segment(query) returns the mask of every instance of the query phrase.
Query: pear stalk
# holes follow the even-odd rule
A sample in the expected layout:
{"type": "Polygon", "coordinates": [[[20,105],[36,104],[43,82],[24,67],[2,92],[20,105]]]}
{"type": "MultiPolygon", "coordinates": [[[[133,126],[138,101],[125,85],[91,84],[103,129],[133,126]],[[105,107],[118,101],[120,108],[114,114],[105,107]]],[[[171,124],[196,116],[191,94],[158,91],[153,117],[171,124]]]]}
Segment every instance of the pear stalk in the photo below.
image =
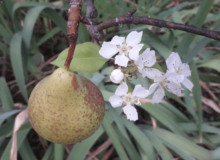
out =
{"type": "Polygon", "coordinates": [[[69,42],[69,48],[68,55],[65,62],[64,67],[68,70],[71,63],[74,53],[78,36],[78,29],[80,21],[81,10],[83,2],[81,1],[83,0],[71,0],[70,3],[70,5],[68,10],[69,16],[68,14],[67,31],[67,35],[69,42]]]}

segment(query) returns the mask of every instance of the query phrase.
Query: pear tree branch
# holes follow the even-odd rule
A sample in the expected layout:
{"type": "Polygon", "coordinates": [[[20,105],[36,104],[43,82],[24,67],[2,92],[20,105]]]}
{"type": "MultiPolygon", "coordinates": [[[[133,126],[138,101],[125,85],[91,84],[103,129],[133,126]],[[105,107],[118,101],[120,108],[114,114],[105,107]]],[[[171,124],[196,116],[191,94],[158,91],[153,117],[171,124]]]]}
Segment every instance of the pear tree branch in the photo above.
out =
{"type": "Polygon", "coordinates": [[[69,16],[68,14],[67,31],[67,35],[69,42],[69,46],[68,55],[64,65],[65,67],[65,68],[69,69],[70,64],[73,57],[73,56],[75,49],[78,36],[78,29],[80,21],[80,20],[83,21],[81,15],[81,11],[83,0],[70,0],[70,5],[68,10],[69,16]]]}
{"type": "Polygon", "coordinates": [[[194,26],[171,22],[157,19],[151,18],[147,16],[133,16],[136,10],[133,10],[129,12],[125,15],[123,16],[119,16],[108,20],[97,25],[93,25],[91,19],[96,17],[97,15],[97,11],[94,5],[94,0],[85,0],[86,4],[86,18],[90,21],[91,25],[86,25],[88,31],[94,42],[101,41],[105,40],[104,39],[104,35],[103,30],[112,27],[125,24],[133,24],[137,25],[138,24],[142,24],[156,26],[161,28],[163,27],[172,29],[179,30],[198,35],[204,36],[213,39],[220,41],[220,32],[218,31],[213,31],[203,28],[199,28],[194,26]]]}

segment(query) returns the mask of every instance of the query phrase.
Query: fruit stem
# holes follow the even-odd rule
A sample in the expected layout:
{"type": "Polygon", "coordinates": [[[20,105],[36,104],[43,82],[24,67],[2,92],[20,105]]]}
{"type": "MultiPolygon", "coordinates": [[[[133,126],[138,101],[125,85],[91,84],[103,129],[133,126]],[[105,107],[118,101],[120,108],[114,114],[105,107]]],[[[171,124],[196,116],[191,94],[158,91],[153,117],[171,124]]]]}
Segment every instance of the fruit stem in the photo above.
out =
{"type": "Polygon", "coordinates": [[[67,57],[64,65],[66,69],[69,69],[69,67],[71,63],[74,53],[78,36],[78,29],[80,21],[80,17],[81,11],[83,0],[70,0],[70,5],[68,10],[69,16],[68,14],[67,31],[67,35],[69,42],[69,46],[68,55],[67,57]]]}

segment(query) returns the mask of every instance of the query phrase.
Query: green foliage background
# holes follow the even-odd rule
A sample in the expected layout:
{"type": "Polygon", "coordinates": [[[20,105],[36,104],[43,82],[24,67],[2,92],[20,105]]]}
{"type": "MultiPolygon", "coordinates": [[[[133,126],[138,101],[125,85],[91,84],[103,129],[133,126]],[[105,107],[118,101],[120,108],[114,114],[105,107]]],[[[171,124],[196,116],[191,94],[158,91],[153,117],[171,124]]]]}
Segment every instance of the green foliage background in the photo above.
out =
{"type": "MultiPolygon", "coordinates": [[[[160,65],[165,69],[164,59],[173,51],[179,52],[184,62],[188,62],[192,71],[191,79],[194,84],[192,95],[185,89],[182,98],[169,94],[165,100],[169,103],[153,104],[145,104],[137,108],[139,113],[139,120],[134,123],[129,121],[123,116],[121,108],[113,109],[108,102],[109,97],[113,95],[117,86],[108,82],[111,68],[106,63],[100,72],[91,73],[77,72],[94,82],[99,88],[103,94],[106,104],[107,111],[101,127],[89,138],[77,144],[65,146],[51,143],[43,139],[36,134],[28,121],[22,126],[17,135],[18,139],[18,159],[27,160],[60,160],[64,159],[71,160],[85,160],[101,146],[101,150],[96,154],[96,158],[101,159],[110,153],[109,160],[152,160],[156,159],[169,160],[177,158],[187,160],[218,160],[220,156],[220,124],[219,105],[220,79],[219,75],[220,69],[220,43],[214,40],[180,31],[143,25],[120,25],[107,30],[106,40],[110,40],[115,35],[126,36],[131,30],[144,31],[143,42],[156,51],[158,57],[161,61],[160,65]],[[216,95],[214,99],[207,90],[201,87],[200,81],[204,82],[210,91],[216,95]],[[108,148],[101,145],[110,138],[112,143],[108,148]],[[157,121],[157,128],[152,128],[152,120],[157,121]],[[217,108],[213,107],[212,103],[217,104],[217,108]]],[[[52,0],[28,0],[21,2],[14,0],[3,0],[0,4],[0,94],[0,160],[9,160],[11,147],[13,126],[16,114],[26,108],[30,92],[39,80],[52,73],[55,67],[49,64],[60,52],[68,47],[66,23],[67,17],[68,1],[52,0]]],[[[99,14],[94,23],[96,24],[119,15],[123,15],[128,11],[137,8],[136,16],[149,16],[154,18],[203,27],[213,30],[220,30],[220,15],[219,10],[220,0],[194,0],[186,1],[156,0],[131,0],[126,2],[122,0],[94,0],[99,14]]],[[[79,28],[79,35],[78,44],[91,41],[85,27],[81,24],[79,28]]],[[[150,84],[147,79],[143,79],[139,74],[137,79],[131,80],[132,86],[139,83],[147,88],[150,84]]],[[[81,14],[85,15],[85,5],[81,14]]]]}

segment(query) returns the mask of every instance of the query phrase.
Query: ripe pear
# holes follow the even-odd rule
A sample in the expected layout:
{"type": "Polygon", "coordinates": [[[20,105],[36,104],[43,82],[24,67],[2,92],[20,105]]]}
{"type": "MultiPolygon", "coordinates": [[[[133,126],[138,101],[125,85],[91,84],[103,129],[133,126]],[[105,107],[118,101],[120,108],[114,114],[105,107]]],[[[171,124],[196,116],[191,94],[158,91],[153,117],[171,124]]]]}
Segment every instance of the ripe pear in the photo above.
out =
{"type": "Polygon", "coordinates": [[[105,109],[105,105],[103,97],[101,93],[97,87],[90,81],[68,70],[64,67],[62,67],[57,69],[49,76],[40,81],[33,90],[29,99],[28,107],[28,111],[29,119],[32,125],[36,132],[44,138],[50,141],[55,143],[66,144],[71,144],[82,141],[92,135],[97,129],[100,125],[104,117],[105,109]]]}

